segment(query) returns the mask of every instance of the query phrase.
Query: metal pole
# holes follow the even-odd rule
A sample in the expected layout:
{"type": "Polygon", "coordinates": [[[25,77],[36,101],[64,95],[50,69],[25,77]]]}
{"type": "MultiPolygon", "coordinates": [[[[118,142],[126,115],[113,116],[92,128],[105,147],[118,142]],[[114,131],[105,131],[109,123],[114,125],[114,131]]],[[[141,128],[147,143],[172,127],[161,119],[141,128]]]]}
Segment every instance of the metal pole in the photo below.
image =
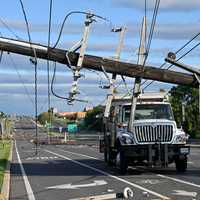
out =
{"type": "Polygon", "coordinates": [[[185,120],[185,102],[182,102],[182,124],[184,124],[185,120]]]}
{"type": "MultiPolygon", "coordinates": [[[[134,85],[133,95],[132,98],[132,102],[130,118],[129,122],[128,129],[130,132],[133,132],[133,126],[135,117],[135,113],[137,101],[137,98],[140,93],[141,79],[141,77],[136,77],[134,85]]],[[[143,18],[141,33],[141,38],[139,51],[138,64],[139,65],[144,65],[146,49],[145,45],[146,43],[146,28],[147,24],[146,21],[146,17],[143,18]]]]}
{"type": "Polygon", "coordinates": [[[196,74],[194,74],[199,84],[199,120],[200,118],[200,76],[199,75],[195,73],[196,74]]]}
{"type": "Polygon", "coordinates": [[[78,93],[77,91],[78,81],[81,76],[80,74],[80,70],[82,67],[83,62],[84,58],[84,56],[87,46],[91,24],[93,21],[92,17],[94,16],[92,14],[88,14],[86,17],[85,24],[85,28],[84,30],[82,43],[78,60],[77,66],[74,70],[74,76],[73,74],[74,79],[72,85],[69,95],[69,99],[71,99],[72,100],[67,102],[71,103],[74,99],[74,96],[78,93]]]}
{"type": "MultiPolygon", "coordinates": [[[[120,59],[121,54],[124,42],[125,33],[127,29],[126,27],[123,27],[119,29],[120,31],[119,43],[116,51],[115,59],[118,60],[120,59]]],[[[115,32],[117,32],[116,30],[115,32]]]]}
{"type": "MultiPolygon", "coordinates": [[[[115,56],[115,60],[119,61],[120,59],[121,54],[124,42],[125,33],[127,29],[125,28],[127,27],[121,27],[123,28],[116,29],[112,29],[112,32],[120,32],[119,41],[119,42],[116,52],[115,56]]],[[[110,88],[110,94],[113,95],[114,95],[114,88],[115,90],[114,84],[116,80],[117,76],[117,75],[113,73],[112,76],[112,84],[110,88]]]]}
{"type": "MultiPolygon", "coordinates": [[[[112,75],[112,79],[111,83],[112,83],[110,87],[110,94],[109,94],[107,99],[106,106],[104,114],[104,117],[108,118],[109,116],[111,104],[114,97],[114,91],[115,87],[114,86],[117,76],[117,75],[113,73],[112,75]]],[[[124,42],[124,38],[126,30],[127,30],[126,27],[121,27],[123,28],[113,29],[112,28],[112,32],[120,32],[119,41],[119,43],[116,51],[115,58],[116,60],[120,60],[120,58],[124,42]]]]}

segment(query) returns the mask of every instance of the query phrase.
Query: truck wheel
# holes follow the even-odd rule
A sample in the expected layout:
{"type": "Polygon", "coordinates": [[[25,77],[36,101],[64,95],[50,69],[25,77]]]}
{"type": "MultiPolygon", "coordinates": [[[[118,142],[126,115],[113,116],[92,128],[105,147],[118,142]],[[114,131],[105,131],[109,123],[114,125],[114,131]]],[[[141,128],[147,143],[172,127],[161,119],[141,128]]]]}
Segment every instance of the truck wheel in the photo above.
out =
{"type": "Polygon", "coordinates": [[[177,172],[185,172],[187,169],[187,156],[183,156],[185,157],[183,158],[178,157],[175,161],[176,167],[177,172]]]}
{"type": "Polygon", "coordinates": [[[123,151],[121,150],[118,152],[117,159],[116,163],[119,168],[119,170],[120,174],[125,175],[127,172],[128,167],[127,160],[125,156],[123,151]]]}

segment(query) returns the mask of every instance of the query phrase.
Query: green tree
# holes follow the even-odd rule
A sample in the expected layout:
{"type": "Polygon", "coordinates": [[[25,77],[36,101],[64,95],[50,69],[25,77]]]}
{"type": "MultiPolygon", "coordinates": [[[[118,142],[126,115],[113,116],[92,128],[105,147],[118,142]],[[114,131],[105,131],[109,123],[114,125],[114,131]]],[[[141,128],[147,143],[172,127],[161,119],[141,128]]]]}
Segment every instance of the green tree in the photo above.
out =
{"type": "Polygon", "coordinates": [[[95,107],[91,110],[87,111],[85,119],[85,125],[88,129],[93,130],[101,131],[102,127],[102,123],[103,117],[104,107],[100,106],[97,106],[95,107]]]}
{"type": "Polygon", "coordinates": [[[50,112],[44,112],[42,113],[38,116],[38,121],[43,125],[45,125],[46,122],[51,123],[49,122],[53,120],[53,114],[50,112]]]}
{"type": "Polygon", "coordinates": [[[5,118],[6,116],[6,114],[4,112],[0,111],[0,118],[5,118]]]}
{"type": "Polygon", "coordinates": [[[177,122],[178,126],[182,125],[185,131],[193,138],[199,138],[200,136],[200,128],[199,111],[199,107],[198,109],[199,102],[198,89],[192,88],[188,86],[176,86],[178,87],[173,87],[170,91],[171,96],[170,97],[170,101],[172,105],[172,107],[176,122],[177,122]],[[182,119],[182,103],[186,104],[185,105],[185,121],[183,124],[182,119]]]}

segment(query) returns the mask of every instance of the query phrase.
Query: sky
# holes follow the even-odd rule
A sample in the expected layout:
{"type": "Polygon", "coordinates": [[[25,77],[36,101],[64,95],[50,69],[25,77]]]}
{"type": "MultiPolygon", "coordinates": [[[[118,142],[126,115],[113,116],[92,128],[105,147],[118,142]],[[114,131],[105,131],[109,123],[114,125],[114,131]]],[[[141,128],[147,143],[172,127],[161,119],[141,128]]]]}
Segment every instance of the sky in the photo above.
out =
{"type": "MultiPolygon", "coordinates": [[[[125,26],[127,29],[125,37],[124,46],[121,56],[121,60],[129,62],[136,63],[140,39],[140,32],[142,19],[144,15],[144,0],[75,0],[71,1],[61,0],[53,0],[51,38],[51,45],[55,44],[60,28],[62,22],[66,14],[72,11],[89,11],[108,19],[108,21],[104,21],[97,19],[92,25],[86,54],[102,56],[110,58],[114,56],[119,39],[119,34],[111,32],[111,28],[125,26]]],[[[191,38],[200,31],[200,0],[161,0],[150,52],[147,62],[148,65],[159,67],[164,61],[164,59],[169,51],[174,52],[182,46],[191,38]]],[[[10,114],[15,113],[22,115],[34,115],[34,66],[30,63],[29,58],[21,55],[11,54],[4,52],[0,64],[0,109],[6,113],[10,114]]],[[[57,107],[59,112],[66,111],[82,110],[86,107],[95,106],[104,102],[108,91],[100,87],[104,85],[108,85],[108,81],[102,73],[97,73],[82,69],[81,72],[84,76],[80,81],[78,87],[80,94],[76,97],[88,101],[88,103],[75,102],[74,106],[69,106],[66,101],[57,98],[51,95],[51,107],[57,107]]],[[[19,0],[2,0],[0,11],[0,32],[3,37],[16,39],[16,36],[28,41],[27,32],[23,15],[19,0]],[[10,30],[2,23],[3,21],[9,26],[10,30]]],[[[48,37],[49,4],[50,0],[23,0],[30,28],[31,40],[36,43],[47,45],[48,37]]],[[[74,14],[67,21],[60,41],[58,47],[67,50],[80,40],[83,32],[85,16],[78,14],[74,14]]],[[[38,60],[38,113],[48,110],[47,99],[47,66],[45,60],[38,60]]],[[[54,86],[54,90],[61,95],[67,97],[71,87],[72,81],[72,72],[64,65],[58,64],[57,68],[56,79],[54,86]]],[[[200,66],[199,53],[199,48],[197,48],[180,61],[194,66],[198,68],[200,66]]],[[[174,85],[154,82],[146,91],[157,91],[162,88],[168,90],[174,85]]],[[[147,15],[148,29],[150,26],[155,0],[147,0],[147,15]]],[[[127,93],[127,89],[119,77],[117,82],[119,92],[123,93],[127,93]]],[[[199,37],[178,55],[180,56],[194,45],[199,42],[199,37]]],[[[127,84],[129,89],[133,88],[134,79],[127,78],[127,84]]],[[[50,72],[51,78],[53,73],[53,63],[50,63],[50,72]]],[[[172,70],[179,70],[173,66],[172,70]]]]}

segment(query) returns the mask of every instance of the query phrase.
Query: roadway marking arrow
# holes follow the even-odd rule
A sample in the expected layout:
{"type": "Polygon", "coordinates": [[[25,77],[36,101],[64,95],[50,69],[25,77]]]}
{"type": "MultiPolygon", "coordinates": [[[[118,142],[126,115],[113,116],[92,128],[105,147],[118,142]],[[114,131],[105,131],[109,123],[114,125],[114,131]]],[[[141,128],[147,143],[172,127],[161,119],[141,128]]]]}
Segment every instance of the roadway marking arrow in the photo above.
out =
{"type": "Polygon", "coordinates": [[[176,193],[171,193],[174,195],[182,196],[195,197],[197,196],[197,192],[189,192],[182,190],[172,190],[176,193]]]}
{"type": "Polygon", "coordinates": [[[107,182],[103,180],[95,180],[93,183],[85,184],[74,185],[70,184],[56,185],[57,186],[46,187],[46,189],[78,189],[86,187],[91,187],[105,185],[107,184],[107,182]]]}

